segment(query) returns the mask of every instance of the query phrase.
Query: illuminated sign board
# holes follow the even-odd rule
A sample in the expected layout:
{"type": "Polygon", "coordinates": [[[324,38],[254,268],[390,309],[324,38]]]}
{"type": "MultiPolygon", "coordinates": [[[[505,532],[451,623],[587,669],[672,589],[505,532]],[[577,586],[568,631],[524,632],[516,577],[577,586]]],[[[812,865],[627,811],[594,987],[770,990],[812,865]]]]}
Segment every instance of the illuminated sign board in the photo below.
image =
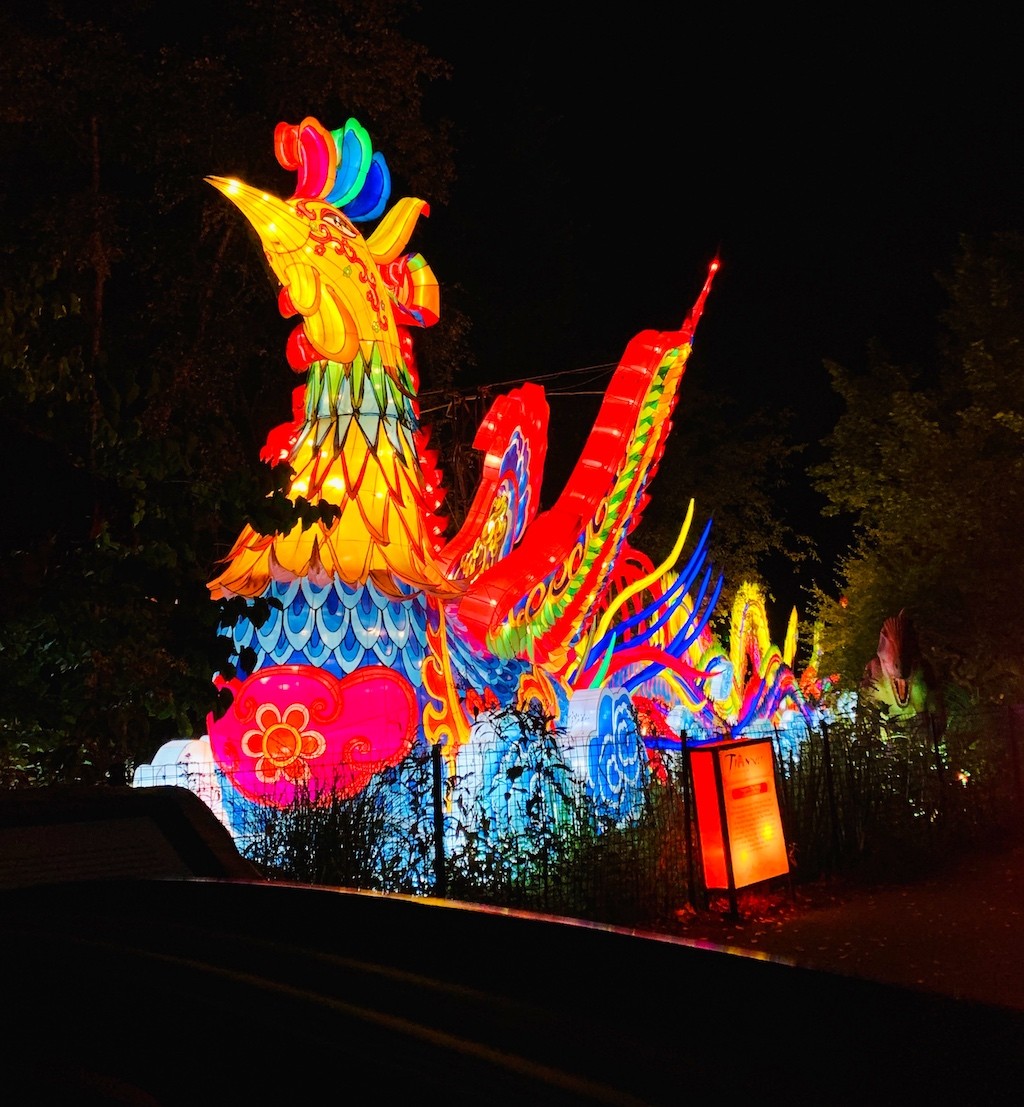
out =
{"type": "Polygon", "coordinates": [[[720,742],[691,748],[690,756],[705,883],[708,889],[735,889],[787,874],[789,867],[776,789],[773,751],[770,738],[720,742]]]}

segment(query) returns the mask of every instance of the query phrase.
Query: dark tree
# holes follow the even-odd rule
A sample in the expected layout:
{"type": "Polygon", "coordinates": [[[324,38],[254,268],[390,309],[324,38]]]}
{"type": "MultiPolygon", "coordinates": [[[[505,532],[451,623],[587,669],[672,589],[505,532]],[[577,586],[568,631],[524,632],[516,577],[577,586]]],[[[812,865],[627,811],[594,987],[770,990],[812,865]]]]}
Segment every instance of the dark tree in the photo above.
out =
{"type": "MultiPolygon", "coordinates": [[[[215,702],[211,677],[224,663],[215,626],[230,613],[210,600],[206,585],[250,511],[281,502],[266,499],[282,478],[258,463],[266,431],[289,417],[294,378],[283,357],[290,324],[276,314],[274,287],[255,239],[204,176],[235,176],[287,195],[294,183],[273,158],[273,126],[314,115],[333,128],[355,115],[393,167],[394,196],[418,195],[443,205],[454,174],[446,124],[427,120],[425,94],[448,70],[401,29],[418,6],[404,2],[274,3],[269,0],[230,0],[191,14],[142,0],[104,7],[67,0],[0,11],[0,210],[3,214],[0,420],[6,487],[0,555],[0,773],[5,783],[103,779],[147,758],[167,738],[200,733],[215,702]]],[[[421,374],[445,383],[453,377],[465,327],[451,310],[420,359],[421,374]]]]}
{"type": "MultiPolygon", "coordinates": [[[[651,501],[631,541],[657,563],[672,550],[691,498],[695,504],[694,522],[682,559],[692,550],[706,522],[711,519],[707,561],[716,576],[724,577],[723,595],[716,610],[716,623],[723,632],[727,626],[735,593],[745,581],[760,585],[769,604],[776,599],[769,582],[771,565],[784,558],[793,566],[814,555],[807,538],[784,521],[778,512],[780,491],[793,477],[792,467],[802,448],[790,438],[787,414],[738,416],[738,405],[728,397],[708,394],[689,378],[684,380],[662,464],[651,486],[651,501]]],[[[777,635],[780,645],[790,610],[779,612],[777,635]]]]}
{"type": "Polygon", "coordinates": [[[924,652],[940,679],[986,702],[1017,701],[1024,692],[1024,653],[1019,640],[1024,608],[1020,584],[1022,499],[1024,495],[1024,236],[1007,233],[982,241],[965,238],[949,273],[939,276],[948,298],[934,364],[921,368],[895,365],[877,348],[870,349],[867,370],[860,374],[830,364],[833,384],[846,406],[828,442],[829,459],[812,474],[833,511],[854,519],[857,538],[839,570],[838,595],[820,590],[815,606],[825,625],[825,652],[848,683],[855,683],[874,652],[883,620],[906,608],[918,630],[924,652]]]}

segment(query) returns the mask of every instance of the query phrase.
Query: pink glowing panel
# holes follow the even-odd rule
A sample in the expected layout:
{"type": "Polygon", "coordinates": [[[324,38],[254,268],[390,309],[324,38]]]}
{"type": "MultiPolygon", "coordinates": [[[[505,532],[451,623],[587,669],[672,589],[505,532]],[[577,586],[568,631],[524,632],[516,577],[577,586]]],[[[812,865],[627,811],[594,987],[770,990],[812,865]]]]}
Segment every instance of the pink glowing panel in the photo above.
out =
{"type": "Polygon", "coordinates": [[[305,796],[312,800],[332,793],[343,798],[360,792],[374,774],[401,761],[411,750],[415,735],[416,695],[408,680],[392,670],[377,666],[362,668],[340,680],[327,672],[305,666],[278,666],[262,669],[239,685],[230,710],[220,719],[208,718],[211,748],[217,764],[247,798],[284,807],[305,796]]]}

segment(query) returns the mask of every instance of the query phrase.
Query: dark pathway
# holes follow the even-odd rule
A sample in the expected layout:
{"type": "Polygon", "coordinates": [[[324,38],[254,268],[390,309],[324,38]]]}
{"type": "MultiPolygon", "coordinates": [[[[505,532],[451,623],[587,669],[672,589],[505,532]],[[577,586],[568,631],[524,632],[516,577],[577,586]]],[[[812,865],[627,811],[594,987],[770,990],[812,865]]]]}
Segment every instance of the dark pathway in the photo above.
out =
{"type": "Polygon", "coordinates": [[[780,892],[770,898],[751,897],[749,904],[742,903],[738,923],[720,914],[701,914],[683,923],[683,937],[718,943],[748,954],[777,956],[795,964],[937,992],[961,998],[1024,1008],[1024,843],[1001,850],[958,857],[942,873],[909,884],[856,887],[848,885],[780,892]]]}

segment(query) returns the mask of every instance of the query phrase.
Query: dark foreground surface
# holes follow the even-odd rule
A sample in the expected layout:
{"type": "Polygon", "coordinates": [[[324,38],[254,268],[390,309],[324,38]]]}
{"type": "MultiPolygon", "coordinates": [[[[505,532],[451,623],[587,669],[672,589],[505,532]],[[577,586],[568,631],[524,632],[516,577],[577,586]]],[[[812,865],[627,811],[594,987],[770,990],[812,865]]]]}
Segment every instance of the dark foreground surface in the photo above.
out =
{"type": "Polygon", "coordinates": [[[236,1103],[303,1102],[326,1083],[338,1098],[353,1092],[452,1103],[678,1103],[694,1095],[776,1102],[996,1102],[1024,1079],[1024,1014],[629,933],[461,908],[448,904],[288,886],[178,880],[75,884],[9,891],[0,905],[3,948],[5,1085],[13,1078],[33,1095],[17,1102],[236,1103]]]}
{"type": "Polygon", "coordinates": [[[967,846],[936,862],[926,872],[897,879],[868,881],[832,878],[787,889],[781,882],[741,892],[739,917],[729,918],[722,900],[710,911],[680,913],[678,936],[779,956],[811,968],[876,979],[969,1000],[1024,1009],[1024,842],[1017,838],[967,846]]]}
{"type": "Polygon", "coordinates": [[[0,892],[0,940],[3,950],[2,1027],[5,1103],[236,1104],[340,1102],[357,1095],[381,1102],[504,1104],[737,1102],[776,1103],[1017,1103],[1024,1076],[1024,1012],[667,938],[457,905],[251,881],[228,862],[226,875],[210,875],[227,855],[201,852],[178,825],[168,841],[190,841],[192,871],[168,876],[98,875],[36,884],[11,878],[0,892]]]}

